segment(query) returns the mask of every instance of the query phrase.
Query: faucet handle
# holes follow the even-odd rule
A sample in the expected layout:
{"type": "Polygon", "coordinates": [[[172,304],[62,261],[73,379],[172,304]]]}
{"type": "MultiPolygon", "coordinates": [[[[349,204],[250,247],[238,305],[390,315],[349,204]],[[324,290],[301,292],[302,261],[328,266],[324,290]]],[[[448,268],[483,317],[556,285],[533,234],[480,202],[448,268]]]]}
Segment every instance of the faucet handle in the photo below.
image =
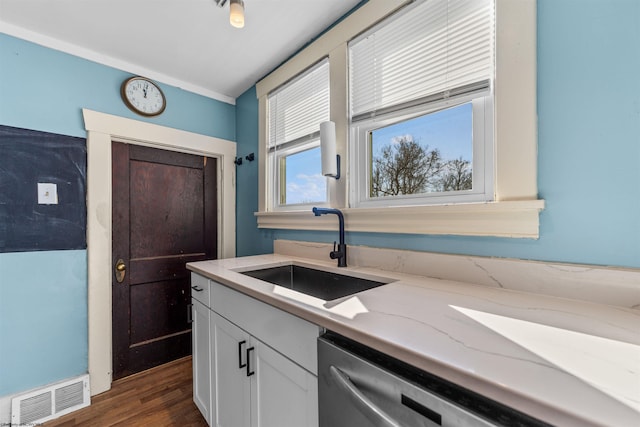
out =
{"type": "Polygon", "coordinates": [[[339,255],[339,253],[336,247],[336,242],[334,241],[333,251],[329,252],[331,253],[329,254],[331,259],[336,259],[339,255]]]}

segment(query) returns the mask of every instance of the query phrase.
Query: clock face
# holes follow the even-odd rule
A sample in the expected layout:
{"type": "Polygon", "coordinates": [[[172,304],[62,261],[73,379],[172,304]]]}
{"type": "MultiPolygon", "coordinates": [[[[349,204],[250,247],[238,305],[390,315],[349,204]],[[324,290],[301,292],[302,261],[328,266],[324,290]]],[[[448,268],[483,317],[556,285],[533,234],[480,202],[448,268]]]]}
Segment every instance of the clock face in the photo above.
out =
{"type": "Polygon", "coordinates": [[[136,113],[146,116],[155,116],[160,114],[164,111],[166,104],[165,98],[159,87],[147,79],[140,77],[133,77],[124,82],[121,89],[121,94],[126,105],[136,113]]]}

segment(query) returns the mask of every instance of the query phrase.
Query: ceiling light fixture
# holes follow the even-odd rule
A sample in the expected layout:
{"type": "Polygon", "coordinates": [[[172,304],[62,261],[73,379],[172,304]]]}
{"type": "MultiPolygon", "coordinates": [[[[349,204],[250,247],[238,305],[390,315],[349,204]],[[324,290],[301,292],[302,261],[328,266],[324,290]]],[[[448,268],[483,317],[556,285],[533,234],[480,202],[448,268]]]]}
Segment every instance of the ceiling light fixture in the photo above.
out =
{"type": "Polygon", "coordinates": [[[237,28],[243,28],[245,23],[244,14],[244,0],[230,0],[230,24],[237,28]]]}

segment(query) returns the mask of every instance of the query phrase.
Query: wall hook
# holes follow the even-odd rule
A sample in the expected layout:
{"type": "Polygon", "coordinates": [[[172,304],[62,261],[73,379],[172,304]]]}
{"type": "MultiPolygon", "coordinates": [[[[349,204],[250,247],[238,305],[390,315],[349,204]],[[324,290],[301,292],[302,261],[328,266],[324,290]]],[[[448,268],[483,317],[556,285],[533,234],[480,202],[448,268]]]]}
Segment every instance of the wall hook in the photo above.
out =
{"type": "MultiPolygon", "coordinates": [[[[254,153],[251,153],[245,156],[245,158],[246,160],[250,162],[255,160],[255,156],[254,153]]],[[[235,164],[238,165],[242,165],[243,161],[242,157],[236,157],[234,161],[235,164]]]]}

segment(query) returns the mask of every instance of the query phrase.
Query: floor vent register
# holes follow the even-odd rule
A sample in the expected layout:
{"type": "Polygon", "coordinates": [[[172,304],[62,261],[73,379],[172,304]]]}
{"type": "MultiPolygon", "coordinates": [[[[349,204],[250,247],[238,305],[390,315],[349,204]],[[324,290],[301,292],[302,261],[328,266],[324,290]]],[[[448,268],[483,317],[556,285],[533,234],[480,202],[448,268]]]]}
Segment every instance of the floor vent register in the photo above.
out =
{"type": "Polygon", "coordinates": [[[61,382],[14,397],[11,402],[11,419],[12,425],[20,425],[40,423],[56,418],[87,406],[90,404],[89,374],[83,376],[61,382]]]}

